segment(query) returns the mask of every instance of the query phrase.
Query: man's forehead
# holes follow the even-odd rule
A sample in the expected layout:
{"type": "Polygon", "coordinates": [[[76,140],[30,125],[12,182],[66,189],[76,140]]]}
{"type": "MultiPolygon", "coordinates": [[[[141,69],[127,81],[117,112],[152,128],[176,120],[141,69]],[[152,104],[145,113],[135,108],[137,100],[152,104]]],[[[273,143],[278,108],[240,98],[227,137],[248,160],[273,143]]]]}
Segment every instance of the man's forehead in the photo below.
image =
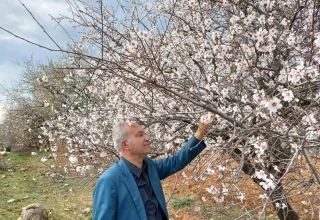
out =
{"type": "Polygon", "coordinates": [[[129,133],[135,133],[141,131],[143,131],[143,129],[139,124],[135,123],[129,123],[131,124],[126,124],[125,127],[126,132],[129,133]]]}

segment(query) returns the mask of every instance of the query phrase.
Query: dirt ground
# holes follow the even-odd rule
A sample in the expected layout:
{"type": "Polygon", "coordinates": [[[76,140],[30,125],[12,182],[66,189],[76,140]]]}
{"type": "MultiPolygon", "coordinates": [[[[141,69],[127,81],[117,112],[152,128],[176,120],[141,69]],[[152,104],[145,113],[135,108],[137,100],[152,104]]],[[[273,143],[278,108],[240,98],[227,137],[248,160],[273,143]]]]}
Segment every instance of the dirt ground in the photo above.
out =
{"type": "MultiPolygon", "coordinates": [[[[205,190],[211,186],[222,189],[221,182],[228,182],[229,175],[226,170],[222,171],[218,170],[212,175],[207,175],[205,181],[192,179],[184,181],[183,173],[189,177],[193,176],[198,167],[188,166],[182,171],[170,177],[163,181],[163,188],[166,193],[167,201],[170,197],[183,198],[191,197],[194,203],[192,207],[181,212],[174,209],[169,205],[169,211],[174,219],[235,219],[237,215],[244,217],[239,219],[249,219],[249,215],[244,215],[247,212],[252,211],[252,219],[264,218],[264,214],[259,212],[259,209],[255,210],[256,207],[262,207],[264,201],[258,197],[264,193],[263,189],[255,183],[249,177],[245,176],[237,182],[234,187],[230,187],[229,195],[224,196],[224,202],[216,202],[211,195],[205,190]],[[237,192],[242,192],[245,197],[242,203],[237,197],[237,192]],[[200,207],[202,211],[198,212],[194,211],[195,207],[200,207]],[[219,180],[219,176],[224,176],[223,181],[219,180]],[[203,196],[206,201],[203,201],[203,196]]],[[[290,199],[288,200],[301,219],[320,219],[320,187],[314,184],[310,187],[304,184],[291,191],[289,195],[290,199]]],[[[299,177],[303,177],[310,180],[311,174],[309,168],[303,160],[299,160],[295,163],[301,163],[299,173],[299,177]]],[[[290,173],[282,182],[285,189],[289,189],[294,184],[298,182],[296,173],[290,173]]],[[[267,208],[266,219],[277,219],[276,212],[270,202],[267,208]]],[[[318,158],[314,163],[317,170],[320,171],[320,162],[318,158]]],[[[231,162],[229,166],[237,167],[236,162],[231,162]]]]}
{"type": "MultiPolygon", "coordinates": [[[[0,219],[9,220],[16,220],[21,213],[21,208],[31,203],[39,202],[45,205],[50,211],[50,219],[57,220],[64,219],[91,220],[92,193],[94,185],[94,180],[90,179],[76,178],[59,182],[51,180],[46,175],[50,164],[50,160],[41,165],[40,159],[48,154],[39,154],[36,156],[11,154],[7,156],[5,160],[11,168],[10,171],[0,171],[0,219]]],[[[170,219],[175,220],[208,220],[212,219],[216,220],[243,219],[278,219],[274,210],[270,204],[267,207],[267,213],[260,213],[261,207],[263,203],[259,195],[263,194],[263,190],[258,186],[248,177],[243,177],[233,186],[229,186],[230,191],[224,197],[224,201],[217,202],[212,194],[208,193],[205,189],[213,186],[221,191],[222,187],[222,183],[227,184],[231,184],[230,180],[231,176],[228,170],[233,167],[238,166],[233,162],[229,162],[229,169],[223,170],[216,169],[213,175],[201,175],[206,177],[205,181],[201,180],[200,175],[203,170],[199,165],[186,167],[185,169],[165,179],[162,183],[166,198],[170,219]],[[237,196],[241,191],[245,197],[242,203],[237,196]],[[186,182],[184,176],[187,176],[186,182]]],[[[288,201],[298,213],[301,219],[319,219],[320,205],[319,201],[320,195],[320,188],[302,186],[288,194],[293,197],[288,201]]],[[[291,183],[296,183],[295,179],[298,173],[291,173],[282,182],[289,187],[291,183]]],[[[304,164],[298,174],[308,179],[310,176],[310,171],[304,164]]],[[[320,163],[316,163],[316,168],[320,171],[319,167],[320,163]]]]}

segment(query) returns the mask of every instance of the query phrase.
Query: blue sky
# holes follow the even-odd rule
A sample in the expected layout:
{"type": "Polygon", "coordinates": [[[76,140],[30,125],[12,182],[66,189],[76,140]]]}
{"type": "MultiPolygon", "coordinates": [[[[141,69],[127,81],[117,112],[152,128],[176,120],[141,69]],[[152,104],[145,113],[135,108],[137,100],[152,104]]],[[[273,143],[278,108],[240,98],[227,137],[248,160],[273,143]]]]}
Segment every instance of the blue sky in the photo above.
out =
{"type": "MultiPolygon", "coordinates": [[[[0,29],[0,85],[6,85],[9,87],[17,82],[20,74],[23,69],[21,66],[17,65],[17,63],[23,64],[25,59],[30,59],[32,56],[34,61],[45,61],[49,58],[59,55],[57,52],[52,52],[28,43],[11,35],[0,29]]],[[[1,27],[19,36],[38,44],[46,46],[53,49],[57,49],[56,46],[43,31],[39,25],[35,22],[28,12],[18,0],[0,0],[0,13],[1,17],[0,22],[0,27],[1,27]]],[[[20,0],[32,13],[35,17],[50,35],[61,47],[66,48],[70,40],[68,36],[56,23],[49,15],[56,17],[63,15],[72,16],[69,10],[69,6],[66,0],[20,0]]],[[[68,32],[75,41],[80,40],[80,36],[75,29],[72,28],[69,22],[60,23],[68,32]]],[[[103,0],[104,4],[110,7],[116,8],[118,0],[103,0]]],[[[2,95],[0,89],[0,123],[3,117],[3,105],[4,96],[2,95]]],[[[118,17],[122,17],[125,15],[119,9],[116,13],[118,17]]],[[[96,0],[84,0],[89,3],[96,4],[96,0]]]]}
{"type": "MultiPolygon", "coordinates": [[[[56,54],[54,53],[27,43],[1,30],[0,31],[0,81],[4,81],[9,82],[17,78],[17,77],[22,70],[14,63],[19,62],[23,63],[23,58],[30,58],[32,54],[36,60],[43,60],[56,54]]],[[[0,26],[20,36],[37,43],[45,45],[52,48],[56,48],[55,46],[29,14],[19,2],[18,0],[1,0],[0,9],[1,18],[0,21],[0,26]]],[[[56,18],[60,14],[70,14],[67,10],[69,5],[63,0],[21,0],[29,9],[49,33],[61,46],[65,46],[68,41],[68,38],[61,28],[57,27],[55,23],[51,18],[49,14],[56,18]]],[[[69,26],[63,25],[72,33],[73,37],[77,37],[75,31],[69,26]]]]}
{"type": "MultiPolygon", "coordinates": [[[[5,84],[9,86],[17,80],[23,68],[16,64],[19,63],[23,64],[24,59],[33,57],[35,61],[45,61],[49,58],[58,55],[57,53],[46,50],[30,44],[19,39],[1,30],[0,31],[0,84],[3,85],[5,84]]],[[[7,29],[17,35],[25,38],[36,43],[48,46],[48,47],[56,49],[56,47],[50,40],[39,26],[25,9],[19,2],[18,0],[1,0],[0,9],[1,18],[0,21],[0,27],[7,29]]],[[[67,15],[71,15],[68,10],[69,6],[65,0],[21,0],[53,38],[60,46],[65,47],[69,41],[68,37],[61,28],[56,25],[49,15],[57,18],[60,14],[67,15]]],[[[62,23],[74,40],[79,40],[80,37],[75,30],[71,27],[69,23],[62,23]]],[[[0,93],[0,119],[1,121],[3,110],[3,103],[1,106],[1,100],[4,100],[0,93]]],[[[96,2],[92,0],[87,0],[90,2],[96,2]]]]}

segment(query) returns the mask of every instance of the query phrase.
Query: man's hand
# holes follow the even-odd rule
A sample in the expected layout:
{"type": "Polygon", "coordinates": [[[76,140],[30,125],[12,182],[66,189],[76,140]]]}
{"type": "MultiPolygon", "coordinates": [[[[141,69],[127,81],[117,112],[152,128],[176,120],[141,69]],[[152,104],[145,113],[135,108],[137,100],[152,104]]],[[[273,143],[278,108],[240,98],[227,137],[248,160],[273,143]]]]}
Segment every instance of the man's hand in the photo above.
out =
{"type": "Polygon", "coordinates": [[[194,134],[195,138],[199,139],[197,140],[202,140],[202,139],[206,133],[208,129],[209,125],[210,124],[211,124],[215,116],[214,114],[210,113],[209,113],[202,116],[201,116],[197,131],[194,134]]]}

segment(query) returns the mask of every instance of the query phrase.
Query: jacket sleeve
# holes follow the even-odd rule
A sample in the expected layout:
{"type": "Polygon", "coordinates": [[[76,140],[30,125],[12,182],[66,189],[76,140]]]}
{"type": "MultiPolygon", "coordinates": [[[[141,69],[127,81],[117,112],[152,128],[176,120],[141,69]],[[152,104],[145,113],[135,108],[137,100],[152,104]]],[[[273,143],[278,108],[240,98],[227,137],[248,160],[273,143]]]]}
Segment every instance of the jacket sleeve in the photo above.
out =
{"type": "Polygon", "coordinates": [[[112,180],[109,177],[103,176],[98,180],[93,193],[93,203],[92,220],[112,220],[116,219],[117,205],[117,193],[116,186],[112,180]]]}
{"type": "Polygon", "coordinates": [[[202,141],[197,140],[193,135],[178,152],[178,153],[173,156],[172,156],[158,160],[153,161],[154,165],[155,165],[159,175],[160,180],[164,179],[173,174],[179,171],[189,164],[206,146],[206,144],[202,141]]]}

